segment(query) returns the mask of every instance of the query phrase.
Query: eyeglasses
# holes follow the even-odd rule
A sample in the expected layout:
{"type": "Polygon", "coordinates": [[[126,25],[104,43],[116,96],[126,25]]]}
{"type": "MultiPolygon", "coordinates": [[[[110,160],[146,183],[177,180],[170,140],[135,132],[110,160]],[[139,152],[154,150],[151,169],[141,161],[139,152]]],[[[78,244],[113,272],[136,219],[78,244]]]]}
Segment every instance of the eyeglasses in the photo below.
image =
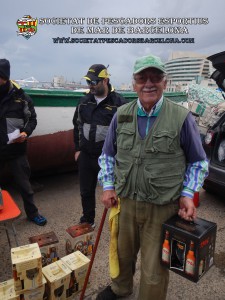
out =
{"type": "Polygon", "coordinates": [[[99,82],[104,81],[101,79],[99,80],[86,80],[87,84],[87,85],[91,85],[95,86],[98,85],[99,82]]]}
{"type": "Polygon", "coordinates": [[[165,76],[164,74],[150,74],[152,75],[146,74],[140,74],[142,75],[138,75],[134,77],[134,81],[135,80],[137,84],[142,84],[146,83],[149,78],[152,83],[158,83],[162,81],[165,76]]]}

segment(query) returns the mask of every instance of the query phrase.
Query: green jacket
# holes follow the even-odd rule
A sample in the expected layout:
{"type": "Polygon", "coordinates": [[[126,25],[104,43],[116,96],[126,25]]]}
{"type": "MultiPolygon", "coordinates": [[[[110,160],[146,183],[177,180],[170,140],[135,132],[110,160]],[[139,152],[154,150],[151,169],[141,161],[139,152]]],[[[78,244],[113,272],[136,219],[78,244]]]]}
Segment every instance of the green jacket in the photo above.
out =
{"type": "Polygon", "coordinates": [[[123,106],[118,109],[118,114],[117,118],[118,122],[117,131],[117,151],[115,169],[115,187],[118,196],[125,197],[139,201],[144,201],[162,205],[174,201],[179,198],[183,185],[184,176],[186,168],[186,161],[184,153],[180,145],[180,132],[184,121],[188,113],[188,110],[166,99],[164,99],[161,109],[157,118],[146,137],[143,140],[138,133],[137,114],[137,102],[134,101],[123,106]]]}

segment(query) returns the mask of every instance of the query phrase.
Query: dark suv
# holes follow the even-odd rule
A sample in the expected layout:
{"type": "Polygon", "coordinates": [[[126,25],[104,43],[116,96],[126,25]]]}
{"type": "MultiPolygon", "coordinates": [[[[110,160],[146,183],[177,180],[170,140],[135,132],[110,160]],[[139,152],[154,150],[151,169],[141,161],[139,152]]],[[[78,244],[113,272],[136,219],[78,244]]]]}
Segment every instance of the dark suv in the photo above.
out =
{"type": "MultiPolygon", "coordinates": [[[[225,113],[222,113],[216,123],[208,129],[203,143],[207,156],[209,160],[209,175],[205,180],[203,188],[208,191],[215,192],[224,195],[225,191],[225,113]]],[[[211,76],[216,82],[219,87],[222,91],[225,91],[225,51],[209,57],[207,58],[212,62],[213,66],[216,70],[211,76]]]]}

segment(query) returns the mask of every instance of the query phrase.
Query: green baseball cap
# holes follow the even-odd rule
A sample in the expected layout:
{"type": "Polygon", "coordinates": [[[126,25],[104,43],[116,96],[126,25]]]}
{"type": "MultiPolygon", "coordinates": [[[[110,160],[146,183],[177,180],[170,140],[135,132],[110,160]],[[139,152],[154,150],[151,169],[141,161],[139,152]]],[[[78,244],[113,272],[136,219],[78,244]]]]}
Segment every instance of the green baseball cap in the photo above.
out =
{"type": "Polygon", "coordinates": [[[133,75],[134,74],[136,74],[148,68],[155,68],[159,70],[164,73],[165,73],[165,67],[163,63],[159,57],[152,55],[147,55],[149,56],[144,56],[140,58],[137,59],[134,65],[133,75]]]}

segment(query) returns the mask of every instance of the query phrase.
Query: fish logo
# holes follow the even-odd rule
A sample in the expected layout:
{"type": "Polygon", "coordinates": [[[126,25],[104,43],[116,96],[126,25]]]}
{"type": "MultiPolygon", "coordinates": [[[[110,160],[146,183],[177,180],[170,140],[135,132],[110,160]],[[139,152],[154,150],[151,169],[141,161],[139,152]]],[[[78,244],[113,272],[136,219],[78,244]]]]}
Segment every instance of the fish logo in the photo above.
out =
{"type": "Polygon", "coordinates": [[[32,36],[36,34],[37,30],[37,24],[38,20],[33,18],[29,15],[24,15],[22,18],[18,19],[16,23],[18,28],[17,35],[21,35],[25,38],[28,39],[32,36]]]}

